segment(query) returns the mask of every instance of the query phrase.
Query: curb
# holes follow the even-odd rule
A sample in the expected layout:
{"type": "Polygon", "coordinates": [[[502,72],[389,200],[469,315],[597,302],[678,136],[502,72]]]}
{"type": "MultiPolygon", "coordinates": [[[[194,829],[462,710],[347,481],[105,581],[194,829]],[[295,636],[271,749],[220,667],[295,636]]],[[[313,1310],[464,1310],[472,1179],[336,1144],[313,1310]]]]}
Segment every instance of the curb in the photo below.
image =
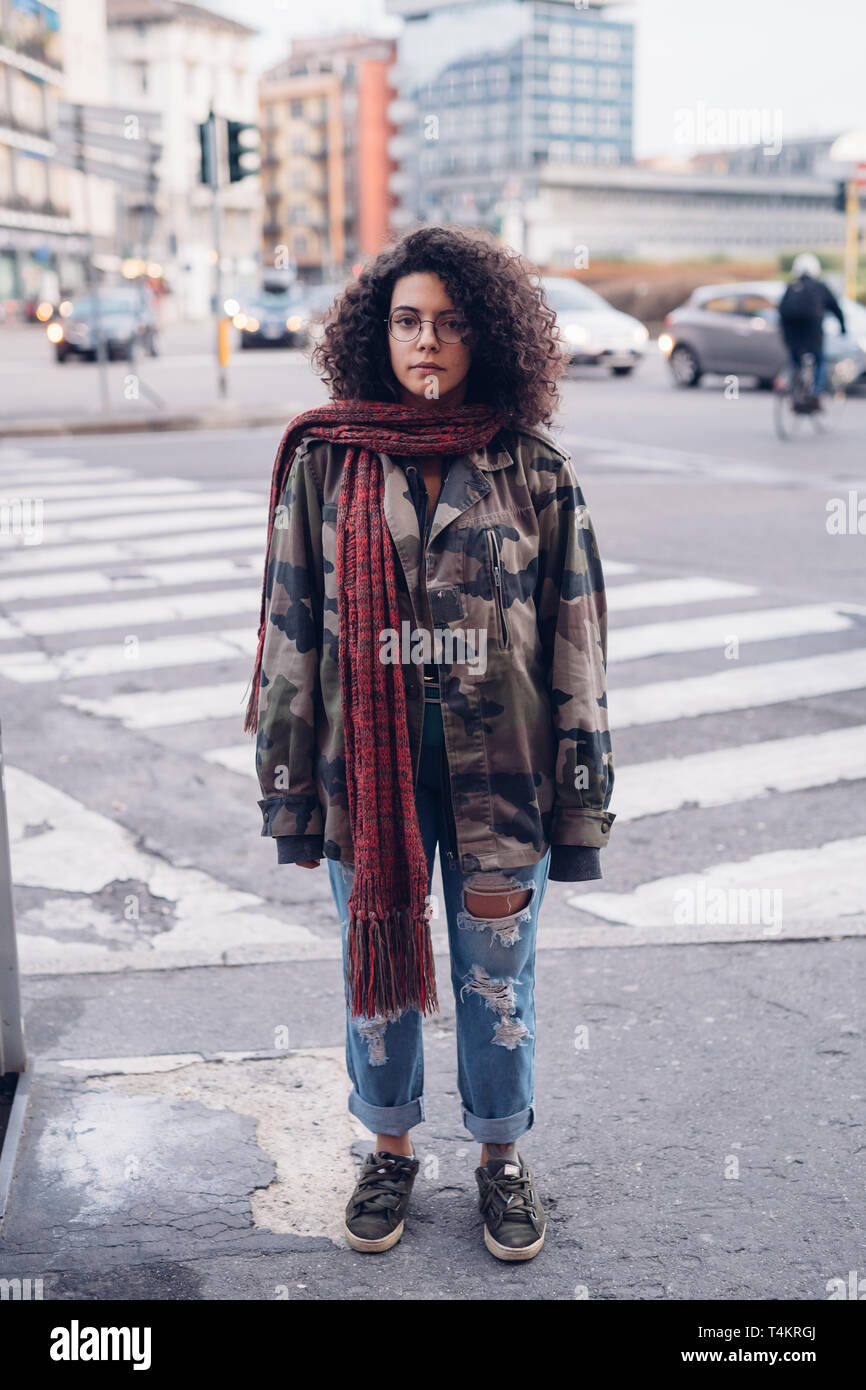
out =
{"type": "Polygon", "coordinates": [[[0,440],[26,436],[55,436],[216,429],[234,429],[274,424],[287,424],[303,407],[285,406],[278,412],[244,413],[231,414],[219,411],[212,413],[180,414],[140,417],[111,416],[55,420],[26,419],[7,423],[0,420],[0,440]]]}

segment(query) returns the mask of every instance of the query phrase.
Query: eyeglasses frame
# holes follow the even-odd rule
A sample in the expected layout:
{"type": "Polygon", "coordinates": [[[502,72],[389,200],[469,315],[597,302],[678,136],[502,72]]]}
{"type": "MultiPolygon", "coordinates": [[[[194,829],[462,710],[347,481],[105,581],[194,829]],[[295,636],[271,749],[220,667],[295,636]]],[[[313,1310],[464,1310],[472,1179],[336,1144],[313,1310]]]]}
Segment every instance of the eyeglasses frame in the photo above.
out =
{"type": "Polygon", "coordinates": [[[396,341],[407,343],[416,341],[420,334],[424,323],[432,323],[437,342],[452,346],[466,342],[471,333],[471,329],[467,324],[467,333],[452,343],[440,336],[437,325],[437,319],[454,312],[454,310],[441,312],[436,319],[419,319],[418,331],[413,337],[408,339],[398,338],[391,328],[390,321],[393,313],[383,320],[386,324],[389,333],[396,341]]]}

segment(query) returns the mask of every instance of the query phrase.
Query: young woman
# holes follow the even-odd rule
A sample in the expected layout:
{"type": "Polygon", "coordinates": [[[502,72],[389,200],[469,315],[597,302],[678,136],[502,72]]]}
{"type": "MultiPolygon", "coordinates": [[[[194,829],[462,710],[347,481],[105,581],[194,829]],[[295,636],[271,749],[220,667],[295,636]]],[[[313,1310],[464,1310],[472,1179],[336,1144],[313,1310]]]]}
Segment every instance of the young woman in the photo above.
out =
{"type": "Polygon", "coordinates": [[[458,1075],[463,1123],[482,1147],[476,1175],[487,1249],[505,1261],[532,1258],[542,1246],[547,1221],[528,1164],[515,1145],[535,1120],[535,934],[547,882],[600,878],[599,851],[609,839],[613,774],[606,705],[606,599],[595,533],[569,457],[548,434],[562,362],[553,314],[527,264],[486,237],[434,226],[410,233],[366,267],[337,303],[314,357],[333,401],[299,416],[287,426],[275,460],[258,651],[245,727],[254,730],[265,834],[277,839],[278,861],[314,869],[325,856],[342,930],[351,1111],[377,1137],[346,1210],[346,1237],[355,1250],[382,1251],[398,1242],[418,1166],[409,1131],[424,1118],[422,1028],[424,1014],[438,1009],[429,920],[439,913],[429,894],[438,843],[456,1012],[458,1075]]]}

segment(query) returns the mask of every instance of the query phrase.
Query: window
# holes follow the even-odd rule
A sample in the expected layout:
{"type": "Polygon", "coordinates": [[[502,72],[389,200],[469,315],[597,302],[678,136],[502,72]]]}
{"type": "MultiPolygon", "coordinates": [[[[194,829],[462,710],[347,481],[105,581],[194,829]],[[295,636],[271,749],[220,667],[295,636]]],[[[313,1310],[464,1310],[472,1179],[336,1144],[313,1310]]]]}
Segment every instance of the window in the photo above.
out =
{"type": "Polygon", "coordinates": [[[616,108],[608,107],[600,109],[598,119],[598,133],[604,135],[612,135],[617,133],[619,128],[619,114],[616,108]]]}
{"type": "Polygon", "coordinates": [[[737,308],[738,302],[736,296],[732,295],[720,296],[706,300],[701,304],[698,307],[707,312],[732,314],[737,312],[737,308]]]}
{"type": "Polygon", "coordinates": [[[549,38],[549,48],[551,52],[563,54],[571,51],[571,27],[564,24],[554,23],[550,25],[549,38]]]}
{"type": "Polygon", "coordinates": [[[290,112],[292,117],[303,117],[303,101],[298,99],[293,99],[290,103],[290,112]]]}
{"type": "Polygon", "coordinates": [[[302,204],[296,204],[291,207],[290,212],[290,218],[293,223],[302,223],[306,222],[308,215],[308,211],[306,205],[302,204]]]}
{"type": "Polygon", "coordinates": [[[570,158],[570,147],[567,141],[551,141],[548,146],[548,159],[552,162],[568,162],[570,158]]]}
{"type": "Polygon", "coordinates": [[[596,29],[592,26],[580,24],[575,31],[575,50],[580,57],[594,57],[596,53],[596,46],[597,36],[596,29]]]}
{"type": "Polygon", "coordinates": [[[562,63],[552,63],[549,68],[548,79],[549,92],[558,95],[569,95],[571,87],[571,70],[568,64],[562,63]]]}
{"type": "Polygon", "coordinates": [[[602,68],[599,73],[599,83],[598,85],[599,95],[603,97],[609,97],[618,95],[620,88],[620,80],[618,71],[613,68],[602,68]]]}
{"type": "Polygon", "coordinates": [[[299,155],[303,155],[305,152],[305,140],[303,135],[297,135],[292,137],[291,145],[292,153],[299,155]]]}
{"type": "Polygon", "coordinates": [[[586,135],[595,133],[595,127],[594,108],[588,104],[582,103],[575,107],[574,120],[574,129],[577,134],[586,135]]]}
{"type": "Polygon", "coordinates": [[[294,252],[302,254],[306,252],[308,248],[308,240],[305,234],[295,234],[292,238],[292,244],[294,252]]]}
{"type": "Polygon", "coordinates": [[[764,295],[758,294],[751,294],[741,297],[739,312],[749,317],[759,317],[768,322],[774,322],[778,317],[776,305],[764,295]]]}
{"type": "Polygon", "coordinates": [[[599,57],[603,59],[615,59],[620,56],[621,48],[620,34],[614,30],[602,30],[599,35],[599,57]]]}
{"type": "Polygon", "coordinates": [[[582,96],[593,95],[595,90],[595,69],[587,64],[579,64],[575,66],[574,84],[576,94],[582,96]]]}
{"type": "Polygon", "coordinates": [[[571,109],[569,105],[565,103],[556,102],[550,104],[549,113],[549,127],[552,132],[567,134],[570,129],[570,115],[571,109]]]}
{"type": "Polygon", "coordinates": [[[295,189],[306,187],[306,169],[302,166],[292,168],[291,175],[291,186],[295,189]]]}

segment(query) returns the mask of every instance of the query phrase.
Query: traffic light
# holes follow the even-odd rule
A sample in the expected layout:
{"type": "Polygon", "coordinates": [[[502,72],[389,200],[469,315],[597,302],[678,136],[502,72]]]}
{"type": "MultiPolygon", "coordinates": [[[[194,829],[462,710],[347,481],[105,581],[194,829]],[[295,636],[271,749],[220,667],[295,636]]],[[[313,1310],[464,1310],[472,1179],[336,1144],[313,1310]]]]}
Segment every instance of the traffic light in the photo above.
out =
{"type": "Polygon", "coordinates": [[[836,191],[834,201],[834,210],[838,212],[845,213],[847,208],[847,186],[845,180],[836,180],[836,191]]]}
{"type": "Polygon", "coordinates": [[[227,128],[229,182],[235,182],[246,176],[260,172],[259,131],[255,124],[228,120],[227,128]]]}
{"type": "Polygon", "coordinates": [[[216,153],[213,117],[209,117],[205,122],[198,124],[199,141],[201,154],[200,159],[200,182],[212,186],[216,185],[216,170],[215,159],[216,153]]]}

